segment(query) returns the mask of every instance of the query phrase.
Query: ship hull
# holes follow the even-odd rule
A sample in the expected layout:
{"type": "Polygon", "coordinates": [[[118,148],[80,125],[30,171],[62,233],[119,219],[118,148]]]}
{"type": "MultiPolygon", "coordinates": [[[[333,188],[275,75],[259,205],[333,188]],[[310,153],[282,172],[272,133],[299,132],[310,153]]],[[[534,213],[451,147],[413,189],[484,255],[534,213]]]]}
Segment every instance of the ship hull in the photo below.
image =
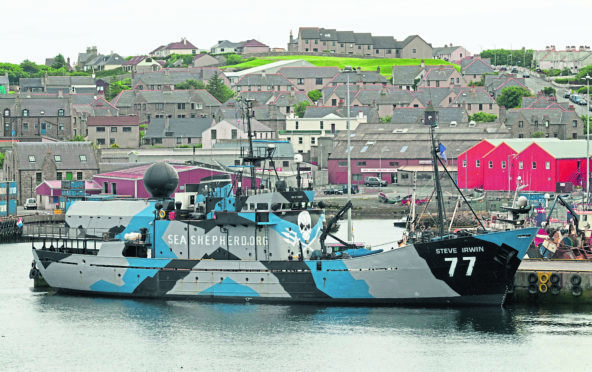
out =
{"type": "Polygon", "coordinates": [[[510,231],[412,244],[383,252],[347,259],[288,261],[263,261],[126,257],[114,255],[106,255],[102,251],[97,255],[34,249],[33,253],[36,264],[47,283],[57,291],[89,295],[171,299],[190,299],[208,301],[269,303],[313,303],[351,305],[416,305],[423,306],[500,305],[503,301],[506,289],[536,233],[536,228],[510,231]]]}

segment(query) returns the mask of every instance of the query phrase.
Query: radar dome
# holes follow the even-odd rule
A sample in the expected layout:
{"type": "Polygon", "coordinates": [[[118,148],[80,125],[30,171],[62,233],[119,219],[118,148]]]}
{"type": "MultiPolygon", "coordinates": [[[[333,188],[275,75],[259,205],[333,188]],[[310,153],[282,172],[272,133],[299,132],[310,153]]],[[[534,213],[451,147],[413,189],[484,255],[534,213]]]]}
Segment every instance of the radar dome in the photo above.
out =
{"type": "Polygon", "coordinates": [[[163,162],[152,164],[145,172],[143,179],[145,190],[154,198],[168,198],[176,189],[178,185],[179,179],[177,172],[171,165],[163,162]]]}
{"type": "Polygon", "coordinates": [[[528,199],[524,196],[520,196],[518,199],[517,204],[519,208],[525,208],[528,204],[528,199]]]}

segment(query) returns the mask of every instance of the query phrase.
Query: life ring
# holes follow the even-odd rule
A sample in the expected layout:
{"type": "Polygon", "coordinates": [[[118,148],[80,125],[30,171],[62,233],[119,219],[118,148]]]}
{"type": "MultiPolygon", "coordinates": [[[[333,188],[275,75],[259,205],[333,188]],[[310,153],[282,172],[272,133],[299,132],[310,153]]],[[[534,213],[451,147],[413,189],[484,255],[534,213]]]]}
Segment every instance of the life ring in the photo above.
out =
{"type": "Polygon", "coordinates": [[[166,213],[165,211],[161,209],[158,214],[159,218],[161,218],[161,219],[165,217],[166,213]]]}
{"type": "Polygon", "coordinates": [[[545,273],[541,274],[539,279],[540,283],[542,283],[543,284],[548,282],[549,278],[550,277],[546,274],[545,273]]]}
{"type": "Polygon", "coordinates": [[[571,290],[572,294],[574,297],[578,297],[582,295],[583,291],[581,287],[578,284],[577,286],[573,286],[571,290]]]}
{"type": "Polygon", "coordinates": [[[551,273],[550,279],[549,279],[551,283],[555,284],[559,283],[559,282],[561,278],[557,273],[553,273],[552,275],[551,273]]]}
{"type": "Polygon", "coordinates": [[[555,284],[553,284],[549,289],[550,293],[554,295],[558,295],[561,291],[561,287],[555,284]]]}
{"type": "Polygon", "coordinates": [[[548,288],[546,284],[545,283],[541,283],[538,288],[541,293],[546,293],[548,290],[548,288]]]}
{"type": "Polygon", "coordinates": [[[537,282],[538,281],[538,277],[536,273],[530,273],[528,277],[528,282],[531,284],[533,284],[537,282]]]}
{"type": "Polygon", "coordinates": [[[574,274],[570,279],[571,284],[574,286],[578,286],[580,285],[582,280],[580,276],[578,274],[574,274]]]}

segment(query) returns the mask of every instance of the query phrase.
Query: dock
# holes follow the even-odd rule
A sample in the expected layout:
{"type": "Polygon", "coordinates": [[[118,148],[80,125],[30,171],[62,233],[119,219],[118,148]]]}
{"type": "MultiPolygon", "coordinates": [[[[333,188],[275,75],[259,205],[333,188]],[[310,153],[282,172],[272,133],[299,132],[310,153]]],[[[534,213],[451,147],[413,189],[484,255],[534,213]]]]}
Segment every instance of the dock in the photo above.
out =
{"type": "Polygon", "coordinates": [[[509,288],[509,294],[508,301],[516,303],[545,304],[592,304],[592,261],[586,260],[560,260],[524,259],[516,273],[513,287],[509,288]]]}

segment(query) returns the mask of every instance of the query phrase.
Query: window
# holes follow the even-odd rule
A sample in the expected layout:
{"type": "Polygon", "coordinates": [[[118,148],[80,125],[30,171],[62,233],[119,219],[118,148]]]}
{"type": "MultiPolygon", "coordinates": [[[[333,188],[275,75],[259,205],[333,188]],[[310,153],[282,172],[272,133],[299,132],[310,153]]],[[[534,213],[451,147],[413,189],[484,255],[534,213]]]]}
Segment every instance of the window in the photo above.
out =
{"type": "Polygon", "coordinates": [[[105,132],[105,127],[96,127],[96,132],[105,132]]]}
{"type": "Polygon", "coordinates": [[[313,144],[314,146],[315,142],[315,137],[311,137],[311,144],[313,144]]]}
{"type": "Polygon", "coordinates": [[[412,49],[412,53],[415,54],[417,52],[416,49],[412,49]]]}
{"type": "Polygon", "coordinates": [[[297,120],[295,123],[295,129],[298,130],[299,128],[299,123],[297,120]]]}
{"type": "Polygon", "coordinates": [[[34,155],[29,155],[29,162],[35,162],[36,160],[34,155]]]}
{"type": "Polygon", "coordinates": [[[490,103],[489,105],[489,109],[492,110],[493,108],[493,104],[490,103]]]}
{"type": "Polygon", "coordinates": [[[521,128],[523,128],[523,121],[519,121],[518,123],[518,127],[521,128]]]}
{"type": "Polygon", "coordinates": [[[28,109],[24,109],[23,111],[22,109],[22,116],[25,117],[29,116],[29,111],[28,109]]]}
{"type": "Polygon", "coordinates": [[[339,161],[338,164],[338,166],[343,167],[347,166],[347,161],[339,161]]]}
{"type": "Polygon", "coordinates": [[[63,123],[59,123],[58,126],[59,131],[63,131],[64,129],[64,125],[63,123]]]}
{"type": "Polygon", "coordinates": [[[82,180],[83,178],[83,172],[77,172],[76,175],[76,179],[78,180],[82,180]]]}
{"type": "Polygon", "coordinates": [[[56,177],[57,180],[62,180],[62,172],[57,172],[56,177]]]}
{"type": "Polygon", "coordinates": [[[476,160],[476,167],[479,168],[480,168],[480,160],[476,160]]]}
{"type": "Polygon", "coordinates": [[[550,161],[547,161],[545,164],[545,168],[546,170],[550,170],[550,161]]]}
{"type": "Polygon", "coordinates": [[[324,128],[324,122],[322,121],[320,121],[320,129],[323,130],[324,128]]]}
{"type": "Polygon", "coordinates": [[[363,178],[362,174],[353,174],[352,176],[352,180],[355,181],[363,181],[363,178]]]}
{"type": "Polygon", "coordinates": [[[357,164],[357,166],[366,166],[366,161],[358,161],[357,164]]]}
{"type": "Polygon", "coordinates": [[[482,111],[483,109],[483,105],[481,104],[479,104],[479,111],[482,111]]]}
{"type": "Polygon", "coordinates": [[[519,169],[523,169],[523,162],[521,161],[519,161],[519,165],[518,163],[519,167],[519,169]]]}
{"type": "Polygon", "coordinates": [[[113,182],[112,184],[111,182],[111,186],[112,194],[117,195],[117,184],[113,182]]]}
{"type": "Polygon", "coordinates": [[[303,137],[299,137],[298,140],[298,144],[303,144],[303,137]]]}
{"type": "Polygon", "coordinates": [[[489,169],[492,169],[493,167],[493,161],[489,161],[488,164],[489,169]]]}
{"type": "Polygon", "coordinates": [[[315,80],[315,84],[318,85],[322,85],[323,83],[323,79],[321,78],[316,78],[315,80]]]}
{"type": "Polygon", "coordinates": [[[450,84],[454,84],[454,78],[450,78],[450,84]]]}
{"type": "Polygon", "coordinates": [[[61,162],[61,155],[54,155],[54,160],[57,162],[61,162]]]}
{"type": "Polygon", "coordinates": [[[297,78],[297,84],[301,85],[304,84],[304,79],[302,78],[297,78]]]}
{"type": "Polygon", "coordinates": [[[467,160],[465,160],[467,159],[463,160],[463,167],[466,168],[467,166],[467,160]]]}
{"type": "Polygon", "coordinates": [[[177,106],[178,109],[185,109],[185,103],[178,103],[177,106]]]}
{"type": "Polygon", "coordinates": [[[5,109],[4,111],[4,115],[5,117],[9,117],[10,115],[10,109],[5,109]]]}
{"type": "Polygon", "coordinates": [[[80,158],[80,162],[87,162],[87,160],[86,155],[80,155],[79,158],[80,158]]]}
{"type": "Polygon", "coordinates": [[[536,161],[533,161],[532,164],[532,169],[536,169],[537,168],[537,164],[536,161]]]}
{"type": "Polygon", "coordinates": [[[59,109],[58,112],[58,116],[64,116],[64,109],[59,109]]]}
{"type": "Polygon", "coordinates": [[[23,123],[23,129],[24,131],[28,131],[28,123],[23,123]]]}
{"type": "Polygon", "coordinates": [[[42,173],[40,172],[36,172],[36,181],[37,183],[41,183],[42,181],[42,173]]]}
{"type": "Polygon", "coordinates": [[[113,132],[117,132],[117,127],[114,126],[110,128],[110,131],[113,132]]]}
{"type": "Polygon", "coordinates": [[[100,138],[96,140],[98,146],[99,145],[104,145],[105,143],[105,139],[101,138],[100,138]]]}
{"type": "Polygon", "coordinates": [[[156,111],[157,110],[164,110],[164,104],[162,103],[159,103],[155,104],[156,111]]]}
{"type": "MultiPolygon", "coordinates": [[[[523,133],[519,133],[521,134],[518,134],[518,138],[524,138],[524,134],[523,133]]],[[[547,135],[548,137],[548,134],[547,135]]]]}
{"type": "Polygon", "coordinates": [[[211,139],[213,140],[217,139],[217,134],[215,129],[212,129],[211,132],[211,139]]]}
{"type": "Polygon", "coordinates": [[[547,119],[545,122],[545,127],[549,127],[549,122],[547,119]]]}
{"type": "Polygon", "coordinates": [[[470,110],[472,109],[472,105],[470,103],[467,105],[467,109],[470,110]]]}
{"type": "Polygon", "coordinates": [[[123,127],[123,132],[131,132],[131,127],[123,127]]]}
{"type": "Polygon", "coordinates": [[[237,139],[238,137],[238,133],[237,129],[232,129],[231,132],[231,138],[233,139],[237,139]]]}
{"type": "Polygon", "coordinates": [[[116,144],[115,143],[115,139],[114,138],[110,138],[110,145],[116,144]]]}
{"type": "Polygon", "coordinates": [[[178,144],[182,144],[182,137],[177,137],[176,139],[176,143],[178,144]]]}
{"type": "Polygon", "coordinates": [[[534,122],[534,126],[537,127],[538,127],[538,120],[535,120],[534,122]]]}
{"type": "Polygon", "coordinates": [[[577,120],[573,120],[572,123],[572,127],[576,128],[577,126],[577,120]]]}
{"type": "Polygon", "coordinates": [[[394,161],[390,161],[392,162],[389,162],[389,166],[393,167],[397,167],[399,166],[399,162],[394,161]]]}
{"type": "Polygon", "coordinates": [[[502,161],[501,164],[501,168],[504,169],[506,168],[506,161],[502,161]]]}

